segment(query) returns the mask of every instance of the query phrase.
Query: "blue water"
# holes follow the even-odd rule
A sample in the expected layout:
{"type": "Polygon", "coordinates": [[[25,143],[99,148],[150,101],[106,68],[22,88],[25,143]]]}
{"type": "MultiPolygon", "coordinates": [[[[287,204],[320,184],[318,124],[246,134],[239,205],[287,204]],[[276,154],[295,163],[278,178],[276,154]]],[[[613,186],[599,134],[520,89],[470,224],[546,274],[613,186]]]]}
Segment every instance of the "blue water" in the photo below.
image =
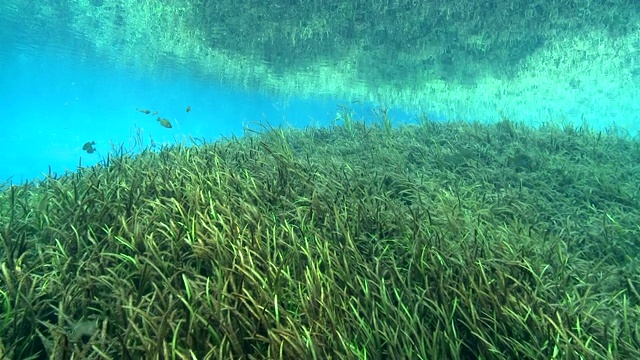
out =
{"type": "MultiPolygon", "coordinates": [[[[322,97],[312,98],[253,91],[224,79],[226,74],[205,74],[169,54],[162,54],[161,67],[153,67],[116,47],[123,45],[114,40],[128,41],[126,29],[113,24],[113,38],[106,47],[98,47],[91,39],[91,31],[84,33],[69,25],[74,15],[83,19],[84,13],[70,15],[66,10],[83,8],[74,2],[28,2],[21,0],[0,1],[0,119],[2,126],[0,138],[0,186],[41,178],[50,173],[59,175],[82,166],[91,166],[104,159],[114,146],[135,149],[135,136],[140,133],[145,144],[190,144],[190,137],[214,141],[224,136],[242,136],[245,128],[266,122],[273,126],[325,126],[331,124],[344,105],[358,117],[371,122],[374,118],[373,110],[390,104],[364,102],[359,99],[322,97]],[[155,121],[158,116],[169,119],[173,127],[168,130],[155,121]],[[96,152],[89,154],[82,149],[86,142],[95,142],[96,152]],[[145,115],[135,109],[158,111],[158,115],[145,115]],[[61,10],[47,15],[50,8],[61,10]]],[[[487,122],[505,117],[536,126],[549,122],[581,126],[585,124],[597,131],[604,131],[612,127],[628,130],[633,136],[640,132],[640,84],[640,66],[635,55],[640,47],[636,31],[622,38],[600,36],[596,34],[569,34],[550,42],[545,50],[531,55],[531,62],[524,61],[519,77],[505,80],[474,73],[473,82],[456,84],[437,79],[424,84],[383,88],[374,85],[359,92],[339,91],[334,93],[355,94],[367,99],[390,99],[391,104],[409,104],[412,110],[391,108],[389,113],[394,122],[407,123],[415,120],[415,109],[426,111],[431,119],[451,118],[487,122]],[[571,73],[559,80],[564,71],[571,73]],[[579,52],[586,46],[592,50],[579,52]]],[[[88,17],[99,16],[101,5],[109,2],[95,1],[96,7],[88,17]]],[[[348,85],[340,85],[337,90],[350,89],[348,85]]],[[[324,77],[317,83],[332,82],[324,77]]],[[[306,86],[307,93],[317,90],[306,86]]],[[[139,50],[148,55],[149,48],[139,50]]]]}
{"type": "MultiPolygon", "coordinates": [[[[215,78],[193,73],[188,65],[177,63],[157,69],[118,57],[117,48],[112,56],[96,53],[80,34],[74,33],[66,27],[64,16],[57,18],[58,24],[41,24],[10,2],[0,4],[0,120],[3,128],[0,137],[0,188],[10,183],[16,184],[53,174],[58,175],[77,170],[78,166],[90,166],[102,161],[114,146],[135,149],[135,134],[141,134],[146,144],[191,144],[190,137],[214,141],[224,136],[242,136],[245,128],[267,122],[273,126],[323,126],[331,123],[344,104],[366,119],[372,119],[375,105],[355,102],[350,99],[281,97],[245,90],[241,86],[223,85],[215,78]],[[85,142],[95,142],[96,153],[88,154],[82,148],[85,142]],[[173,127],[169,129],[163,127],[155,120],[159,116],[169,119],[173,127]],[[142,114],[137,108],[160,112],[156,116],[142,114]]],[[[415,116],[396,109],[392,114],[399,121],[409,120],[415,116]]]]}
{"type": "MultiPolygon", "coordinates": [[[[283,98],[222,85],[189,73],[188,68],[158,69],[143,70],[124,67],[114,69],[111,61],[104,61],[99,58],[75,58],[70,48],[62,52],[17,44],[8,50],[5,42],[0,61],[0,118],[2,122],[2,134],[0,144],[0,185],[7,180],[14,184],[43,177],[50,172],[59,175],[67,171],[75,171],[79,165],[90,166],[100,161],[116,145],[135,146],[132,142],[137,131],[141,131],[148,146],[152,140],[157,144],[189,143],[189,136],[213,141],[223,136],[242,136],[244,128],[266,120],[273,126],[285,125],[299,127],[328,125],[336,116],[340,105],[346,105],[365,118],[372,118],[372,104],[355,103],[348,99],[300,99],[293,97],[283,98]],[[96,152],[91,155],[83,151],[82,146],[89,141],[95,141],[96,152]],[[156,120],[157,116],[168,118],[174,126],[170,129],[162,127],[156,120]],[[160,112],[156,116],[142,114],[137,108],[160,112]],[[192,109],[186,113],[187,105],[192,109]]],[[[410,120],[412,115],[396,109],[393,113],[395,120],[410,120]]]]}

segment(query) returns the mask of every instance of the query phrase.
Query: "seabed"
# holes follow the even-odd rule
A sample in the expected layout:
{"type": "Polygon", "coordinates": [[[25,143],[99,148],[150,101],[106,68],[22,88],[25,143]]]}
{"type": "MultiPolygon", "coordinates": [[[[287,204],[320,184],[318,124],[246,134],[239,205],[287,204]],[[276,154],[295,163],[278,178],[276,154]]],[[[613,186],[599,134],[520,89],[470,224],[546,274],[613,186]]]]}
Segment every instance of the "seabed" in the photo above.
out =
{"type": "Polygon", "coordinates": [[[463,122],[436,122],[421,116],[417,124],[393,126],[382,109],[375,124],[362,122],[345,113],[341,122],[328,127],[299,129],[265,127],[240,138],[165,147],[136,154],[122,148],[110,154],[100,165],[18,186],[7,186],[0,195],[0,307],[1,358],[16,359],[242,359],[277,358],[286,359],[640,359],[640,277],[637,270],[640,214],[638,200],[639,141],[618,131],[596,132],[584,127],[544,125],[536,129],[505,119],[492,125],[463,122]]]}

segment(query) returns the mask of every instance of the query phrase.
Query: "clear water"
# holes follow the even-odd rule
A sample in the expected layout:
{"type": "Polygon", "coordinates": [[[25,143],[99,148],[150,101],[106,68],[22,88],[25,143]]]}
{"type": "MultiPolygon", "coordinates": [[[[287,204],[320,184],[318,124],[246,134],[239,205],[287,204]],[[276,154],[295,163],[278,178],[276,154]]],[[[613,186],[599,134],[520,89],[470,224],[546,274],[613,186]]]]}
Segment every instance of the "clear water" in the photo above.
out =
{"type": "Polygon", "coordinates": [[[313,122],[312,118],[318,119],[318,125],[336,113],[336,101],[298,100],[294,98],[280,98],[254,92],[243,91],[205,82],[174,69],[165,69],[163,76],[155,76],[153,72],[143,73],[125,69],[110,69],[99,64],[100,59],[96,59],[94,64],[86,65],[73,58],[70,47],[67,53],[35,49],[29,52],[16,52],[3,62],[2,73],[3,105],[0,110],[4,128],[0,145],[0,178],[14,177],[14,181],[32,178],[48,172],[50,165],[53,172],[60,174],[66,170],[74,170],[81,160],[82,165],[93,165],[111,150],[111,145],[129,144],[134,134],[140,129],[145,140],[159,144],[168,144],[185,141],[192,137],[214,140],[222,136],[242,135],[243,128],[266,118],[275,126],[284,123],[296,126],[304,126],[313,122]],[[97,153],[87,154],[82,149],[83,143],[95,140],[97,153]],[[161,126],[156,120],[158,116],[169,119],[173,126],[170,130],[161,126]],[[137,108],[160,112],[155,116],[140,113],[137,108]],[[187,105],[192,109],[186,113],[187,105]]]}
{"type": "Polygon", "coordinates": [[[396,121],[409,121],[417,112],[426,112],[435,118],[492,121],[504,116],[536,125],[548,121],[584,124],[601,130],[616,124],[634,134],[640,129],[640,63],[637,56],[640,49],[639,5],[632,1],[571,2],[557,13],[536,5],[526,8],[468,1],[459,9],[443,0],[426,2],[406,1],[325,1],[309,10],[307,2],[256,1],[53,0],[4,0],[0,6],[0,120],[3,126],[0,144],[0,179],[10,179],[14,183],[38,177],[51,171],[59,174],[79,166],[96,164],[111,148],[111,144],[127,144],[138,130],[158,145],[180,142],[193,136],[213,141],[221,136],[242,135],[244,126],[267,119],[271,125],[322,126],[333,121],[341,104],[369,118],[372,107],[389,106],[396,121]],[[529,39],[528,48],[515,41],[506,56],[492,56],[482,36],[471,25],[455,34],[458,25],[482,22],[473,12],[486,15],[505,14],[509,22],[486,21],[485,28],[495,42],[509,45],[509,31],[521,31],[519,39],[529,39]],[[155,117],[135,110],[148,109],[173,123],[171,130],[160,126],[155,117]],[[528,27],[542,23],[548,37],[536,41],[536,29],[528,27]],[[437,28],[442,39],[422,39],[419,35],[437,28]],[[84,153],[83,143],[95,141],[96,153],[84,153]],[[465,51],[448,55],[442,44],[465,51]],[[346,17],[328,25],[335,13],[346,17]],[[548,15],[567,17],[561,21],[550,19],[548,15]]]}
{"type": "MultiPolygon", "coordinates": [[[[0,7],[0,89],[0,119],[2,126],[0,146],[0,179],[17,183],[51,174],[59,174],[75,170],[78,165],[89,166],[98,163],[116,145],[131,146],[136,133],[141,132],[147,144],[189,143],[189,137],[201,138],[212,141],[222,136],[242,136],[244,128],[265,120],[274,126],[320,126],[328,124],[335,118],[339,105],[346,104],[368,116],[368,105],[328,96],[306,97],[282,96],[245,88],[237,84],[223,84],[223,76],[207,76],[194,72],[187,64],[172,60],[169,53],[166,65],[150,67],[120,58],[116,50],[111,56],[93,50],[83,34],[74,32],[66,26],[64,17],[54,24],[40,24],[32,18],[33,14],[17,11],[9,1],[0,7]],[[96,153],[89,154],[82,150],[84,143],[95,141],[96,153]],[[163,128],[155,119],[160,116],[171,121],[172,129],[163,128]],[[148,109],[159,114],[154,116],[141,113],[135,109],[148,109]]],[[[396,111],[401,117],[406,115],[401,111],[396,111]]]]}

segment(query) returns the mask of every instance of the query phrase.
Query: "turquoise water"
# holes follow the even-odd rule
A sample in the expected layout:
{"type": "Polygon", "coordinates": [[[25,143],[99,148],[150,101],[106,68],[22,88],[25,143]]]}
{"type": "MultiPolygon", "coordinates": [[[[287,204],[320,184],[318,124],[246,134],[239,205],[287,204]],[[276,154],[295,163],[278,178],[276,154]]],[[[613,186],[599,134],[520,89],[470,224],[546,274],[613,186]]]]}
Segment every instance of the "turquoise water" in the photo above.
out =
{"type": "MultiPolygon", "coordinates": [[[[52,46],[47,40],[47,34],[28,28],[17,18],[9,18],[0,14],[0,27],[2,31],[0,50],[0,118],[2,122],[2,132],[0,144],[0,184],[7,182],[17,183],[76,170],[78,166],[90,166],[102,161],[114,146],[136,149],[135,138],[141,133],[145,146],[190,143],[192,138],[214,141],[222,136],[242,136],[244,129],[266,121],[273,126],[321,126],[329,124],[335,119],[341,105],[346,105],[366,118],[370,118],[372,104],[330,97],[302,98],[272,95],[262,92],[248,90],[191,72],[188,66],[177,64],[154,68],[145,68],[131,64],[117,66],[118,60],[85,51],[86,44],[78,40],[79,34],[66,33],[52,46]],[[95,153],[88,154],[83,149],[85,142],[95,142],[95,153]],[[169,119],[173,128],[161,127],[156,117],[169,119]],[[159,114],[155,115],[141,113],[136,109],[148,109],[159,114]]],[[[412,115],[397,109],[393,111],[397,120],[410,120],[412,115]]]]}
{"type": "MultiPolygon", "coordinates": [[[[640,127],[640,26],[637,3],[626,1],[597,1],[560,8],[557,1],[524,9],[515,5],[496,9],[475,2],[461,9],[442,1],[425,2],[371,3],[381,14],[361,14],[362,3],[346,2],[334,9],[329,1],[315,12],[297,14],[312,21],[295,22],[295,6],[281,24],[256,24],[261,31],[249,34],[242,13],[207,2],[188,1],[202,6],[181,8],[178,1],[44,1],[33,4],[22,0],[9,0],[0,5],[0,118],[3,126],[0,147],[0,177],[15,183],[98,163],[116,145],[130,146],[137,133],[149,144],[161,145],[188,141],[192,137],[213,141],[221,136],[242,135],[245,127],[266,120],[273,126],[320,126],[331,124],[343,105],[366,119],[373,119],[372,108],[387,106],[396,122],[409,122],[419,112],[427,112],[431,118],[495,121],[504,117],[534,125],[550,122],[584,125],[601,131],[617,125],[634,136],[640,127]],[[470,8],[481,14],[509,18],[502,28],[475,34],[483,23],[478,18],[468,21],[470,8]],[[337,9],[353,16],[346,24],[321,19],[337,9]],[[320,54],[323,49],[341,52],[304,60],[305,54],[320,54]],[[421,37],[414,24],[420,24],[422,33],[433,32],[444,38],[421,37]],[[81,149],[86,142],[95,142],[96,152],[88,154],[81,149]],[[511,36],[531,44],[514,42],[511,51],[503,51],[511,36]],[[169,130],[155,120],[159,116],[172,122],[169,130]],[[494,57],[511,61],[506,72],[494,57]],[[287,45],[278,52],[268,50],[271,43],[287,45]],[[446,19],[444,33],[432,29],[446,19]],[[146,115],[135,109],[158,111],[158,116],[146,115]],[[401,14],[414,25],[402,27],[401,14]],[[361,79],[362,73],[380,77],[376,79],[361,79]],[[538,38],[526,33],[544,30],[538,38]],[[486,47],[489,40],[497,44],[494,50],[486,47]],[[432,17],[417,13],[432,10],[432,17]],[[240,49],[240,54],[229,54],[230,49],[240,49]],[[527,27],[537,23],[542,30],[527,27]],[[235,24],[239,29],[224,29],[235,24]],[[265,58],[251,58],[261,53],[265,58]],[[275,29],[281,33],[264,33],[275,29]]],[[[273,9],[277,20],[287,11],[276,1],[271,8],[267,5],[247,18],[260,20],[263,9],[273,9]]],[[[248,2],[237,5],[250,10],[248,2]]]]}
{"type": "MultiPolygon", "coordinates": [[[[79,165],[88,166],[98,163],[112,148],[112,144],[130,146],[137,129],[141,130],[148,146],[152,141],[159,145],[190,141],[188,137],[203,138],[212,141],[222,136],[242,136],[244,128],[265,120],[274,126],[285,125],[298,127],[327,125],[336,115],[339,104],[348,104],[365,115],[370,116],[367,105],[336,99],[297,99],[293,97],[278,97],[217,84],[191,75],[184,69],[162,69],[143,73],[134,69],[111,69],[97,57],[80,61],[73,56],[73,46],[56,52],[15,43],[9,50],[4,43],[1,60],[0,89],[2,101],[0,111],[3,127],[0,145],[0,179],[9,179],[15,183],[41,177],[51,171],[59,175],[68,170],[73,171],[79,165]],[[142,114],[137,108],[158,111],[158,115],[170,119],[173,127],[169,129],[160,126],[155,116],[142,114]],[[96,152],[88,155],[81,147],[88,141],[95,141],[96,152]],[[192,109],[186,113],[187,105],[192,109]]],[[[398,118],[410,118],[407,114],[397,110],[398,118]]]]}
{"type": "Polygon", "coordinates": [[[12,49],[11,54],[3,53],[0,91],[3,99],[0,114],[3,123],[2,140],[0,144],[0,179],[11,177],[16,182],[37,177],[51,169],[58,174],[75,169],[81,160],[82,165],[94,165],[111,150],[111,145],[129,144],[137,129],[143,130],[144,139],[160,145],[188,141],[188,137],[204,138],[211,141],[223,136],[242,135],[244,127],[267,118],[275,126],[284,123],[296,126],[304,126],[316,122],[320,125],[336,113],[336,102],[328,100],[306,101],[273,97],[263,94],[246,92],[206,82],[175,69],[164,69],[162,75],[157,76],[151,71],[143,73],[128,69],[110,69],[96,58],[80,62],[72,56],[73,47],[54,54],[36,49],[25,51],[12,49]],[[171,120],[173,126],[170,130],[159,125],[157,117],[138,112],[137,108],[159,111],[158,115],[171,120]],[[95,140],[96,153],[88,154],[82,150],[83,143],[95,140]],[[186,106],[192,107],[188,114],[186,106]]]}

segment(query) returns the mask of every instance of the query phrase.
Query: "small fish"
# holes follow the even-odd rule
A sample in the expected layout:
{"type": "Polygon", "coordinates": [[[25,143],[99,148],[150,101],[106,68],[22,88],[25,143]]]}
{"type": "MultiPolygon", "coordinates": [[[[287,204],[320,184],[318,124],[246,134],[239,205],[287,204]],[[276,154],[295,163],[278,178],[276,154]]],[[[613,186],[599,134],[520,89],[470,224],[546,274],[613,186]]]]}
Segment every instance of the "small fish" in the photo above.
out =
{"type": "Polygon", "coordinates": [[[160,125],[166,128],[172,128],[172,126],[169,120],[170,119],[162,118],[158,117],[156,120],[160,123],[160,125]]]}
{"type": "Polygon", "coordinates": [[[94,148],[95,142],[93,141],[89,141],[84,144],[82,148],[83,150],[90,154],[94,153],[96,150],[95,146],[94,148]]]}
{"type": "Polygon", "coordinates": [[[186,109],[186,111],[187,113],[191,111],[191,106],[187,106],[186,109]]]}
{"type": "Polygon", "coordinates": [[[158,111],[154,111],[152,114],[152,116],[154,116],[158,114],[159,112],[158,111]]]}
{"type": "Polygon", "coordinates": [[[152,112],[148,109],[142,109],[136,108],[137,111],[145,114],[149,114],[152,112]]]}

